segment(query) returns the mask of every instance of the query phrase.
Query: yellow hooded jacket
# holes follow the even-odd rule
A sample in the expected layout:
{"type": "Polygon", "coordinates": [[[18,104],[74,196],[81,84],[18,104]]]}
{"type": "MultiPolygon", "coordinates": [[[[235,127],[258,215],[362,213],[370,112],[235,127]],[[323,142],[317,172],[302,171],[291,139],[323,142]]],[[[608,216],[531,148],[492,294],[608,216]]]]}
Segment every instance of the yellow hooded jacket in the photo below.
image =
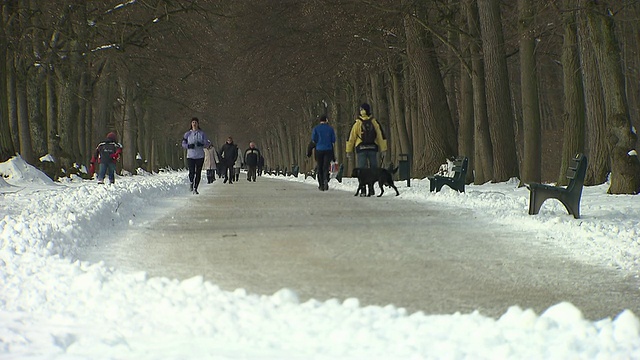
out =
{"type": "Polygon", "coordinates": [[[365,116],[361,115],[356,119],[354,124],[351,129],[350,134],[345,146],[346,153],[350,153],[354,151],[362,141],[362,121],[372,121],[373,126],[376,131],[376,138],[375,142],[378,146],[378,151],[383,152],[387,150],[387,142],[385,137],[384,137],[379,124],[375,118],[364,115],[365,116]]]}

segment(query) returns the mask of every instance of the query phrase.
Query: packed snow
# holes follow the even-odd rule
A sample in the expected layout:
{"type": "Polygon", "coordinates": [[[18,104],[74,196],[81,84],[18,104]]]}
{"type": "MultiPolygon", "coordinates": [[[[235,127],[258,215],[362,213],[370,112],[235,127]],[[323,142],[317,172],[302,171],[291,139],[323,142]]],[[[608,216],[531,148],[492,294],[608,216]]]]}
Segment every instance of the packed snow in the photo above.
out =
{"type": "MultiPolygon", "coordinates": [[[[640,358],[640,319],[628,309],[614,317],[594,321],[586,320],[579,309],[569,303],[558,303],[540,314],[514,305],[499,318],[486,317],[478,312],[432,315],[421,312],[411,313],[396,306],[362,306],[356,298],[300,302],[294,290],[283,289],[273,294],[252,294],[242,289],[228,292],[196,275],[189,279],[150,278],[143,272],[131,272],[76,260],[77,249],[95,242],[115,227],[124,228],[135,223],[145,209],[158,204],[161,198],[188,198],[186,172],[182,170],[117,177],[115,185],[101,185],[74,177],[55,182],[17,156],[0,165],[0,338],[0,358],[7,359],[451,359],[623,359],[640,358]]],[[[528,216],[528,191],[513,181],[498,184],[470,185],[464,195],[447,189],[430,194],[428,179],[411,179],[411,187],[403,187],[398,202],[404,199],[469,208],[493,218],[494,222],[534,230],[586,263],[614,268],[626,276],[640,277],[640,196],[606,195],[607,184],[584,188],[580,220],[573,219],[558,201],[548,200],[537,216],[528,216]]],[[[332,181],[332,189],[354,191],[356,184],[354,179],[343,179],[342,185],[332,181]]],[[[283,181],[309,182],[311,192],[317,185],[312,178],[279,177],[283,181]]]]}

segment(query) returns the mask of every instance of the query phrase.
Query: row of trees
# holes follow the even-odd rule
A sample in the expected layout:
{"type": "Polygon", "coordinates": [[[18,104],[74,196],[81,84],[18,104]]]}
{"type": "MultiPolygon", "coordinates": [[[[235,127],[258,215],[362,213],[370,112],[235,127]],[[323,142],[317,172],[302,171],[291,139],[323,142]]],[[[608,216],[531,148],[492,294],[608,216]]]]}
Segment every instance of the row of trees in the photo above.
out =
{"type": "Polygon", "coordinates": [[[182,167],[180,139],[192,115],[200,117],[203,128],[220,144],[230,134],[241,144],[256,140],[271,166],[301,164],[311,129],[319,115],[327,113],[339,136],[336,153],[342,161],[345,141],[360,103],[368,102],[387,131],[390,148],[384,159],[391,161],[401,154],[411,154],[413,174],[420,177],[434,172],[447,156],[463,154],[471,158],[470,182],[504,181],[516,176],[524,182],[555,181],[565,183],[563,170],[574,153],[585,152],[589,159],[587,185],[604,183],[611,175],[610,193],[637,194],[640,190],[640,163],[634,151],[637,138],[632,126],[639,113],[639,32],[640,5],[636,1],[554,0],[436,0],[431,2],[408,0],[356,0],[260,1],[250,2],[155,0],[125,2],[68,0],[51,2],[16,0],[3,2],[0,65],[0,156],[3,160],[18,152],[30,163],[38,164],[38,157],[49,152],[66,170],[74,163],[86,163],[96,142],[114,128],[125,146],[124,169],[134,173],[138,153],[151,171],[165,166],[182,167]]]}

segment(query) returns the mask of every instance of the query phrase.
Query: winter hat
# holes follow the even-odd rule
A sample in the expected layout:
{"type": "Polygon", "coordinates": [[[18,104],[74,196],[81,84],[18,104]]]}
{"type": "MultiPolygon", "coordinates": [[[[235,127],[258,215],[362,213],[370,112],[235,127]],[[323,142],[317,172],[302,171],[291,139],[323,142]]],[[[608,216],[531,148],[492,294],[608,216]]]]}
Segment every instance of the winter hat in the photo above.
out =
{"type": "Polygon", "coordinates": [[[117,139],[116,133],[112,132],[109,132],[107,135],[107,139],[114,141],[117,139]]]}
{"type": "Polygon", "coordinates": [[[368,103],[363,103],[360,107],[361,112],[363,110],[364,110],[366,114],[366,115],[370,116],[371,115],[371,111],[370,106],[368,103]]]}

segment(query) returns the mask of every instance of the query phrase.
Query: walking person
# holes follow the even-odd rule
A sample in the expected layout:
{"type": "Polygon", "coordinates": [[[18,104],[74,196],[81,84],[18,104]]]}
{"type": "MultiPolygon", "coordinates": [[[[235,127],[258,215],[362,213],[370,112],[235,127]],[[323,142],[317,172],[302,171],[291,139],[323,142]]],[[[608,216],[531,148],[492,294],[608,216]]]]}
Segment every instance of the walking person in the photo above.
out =
{"type": "Polygon", "coordinates": [[[356,119],[350,132],[349,138],[346,143],[346,148],[347,158],[351,160],[353,151],[355,150],[356,156],[356,168],[378,168],[378,152],[383,152],[387,150],[387,142],[381,127],[377,121],[372,115],[369,103],[363,103],[359,109],[359,115],[356,119]]]}
{"type": "Polygon", "coordinates": [[[122,145],[117,142],[117,135],[113,132],[109,132],[106,137],[106,139],[98,144],[94,155],[91,160],[90,172],[91,176],[95,170],[95,162],[99,164],[98,174],[97,178],[98,184],[104,184],[105,176],[108,176],[110,185],[115,183],[115,177],[116,163],[119,159],[122,152],[122,145]]]}
{"type": "Polygon", "coordinates": [[[310,156],[311,147],[315,148],[315,159],[317,163],[317,170],[316,175],[319,185],[318,187],[320,191],[324,191],[328,190],[329,174],[329,169],[331,161],[335,159],[334,150],[334,146],[336,139],[336,135],[334,129],[329,125],[327,116],[323,114],[320,118],[320,123],[313,128],[312,133],[312,144],[308,150],[307,156],[310,156]]]}
{"type": "Polygon", "coordinates": [[[234,180],[235,176],[234,167],[236,161],[238,157],[238,150],[237,145],[233,143],[232,137],[228,137],[225,143],[221,148],[219,153],[222,166],[224,173],[224,183],[232,184],[234,180]]]}
{"type": "Polygon", "coordinates": [[[217,152],[213,145],[210,145],[204,149],[205,153],[203,168],[205,169],[207,178],[207,183],[210,184],[216,180],[215,175],[217,167],[219,160],[217,152]]]}
{"type": "Polygon", "coordinates": [[[182,147],[187,150],[187,163],[189,172],[190,190],[195,194],[199,194],[197,189],[201,179],[201,174],[203,167],[205,155],[205,147],[209,147],[211,144],[204,131],[202,131],[199,125],[199,120],[196,116],[191,119],[191,129],[184,134],[182,142],[182,147]]]}
{"type": "Polygon", "coordinates": [[[255,182],[257,174],[257,169],[260,157],[261,157],[260,150],[256,148],[255,142],[251,141],[249,145],[249,148],[245,151],[244,156],[244,161],[247,168],[247,180],[255,182]]]}
{"type": "Polygon", "coordinates": [[[264,167],[264,156],[260,155],[259,160],[258,158],[257,173],[258,176],[262,176],[263,171],[264,167]]]}
{"type": "Polygon", "coordinates": [[[239,181],[239,177],[240,175],[241,169],[244,165],[244,161],[242,153],[241,153],[237,147],[236,148],[236,149],[238,153],[236,160],[234,164],[234,181],[239,181]]]}

